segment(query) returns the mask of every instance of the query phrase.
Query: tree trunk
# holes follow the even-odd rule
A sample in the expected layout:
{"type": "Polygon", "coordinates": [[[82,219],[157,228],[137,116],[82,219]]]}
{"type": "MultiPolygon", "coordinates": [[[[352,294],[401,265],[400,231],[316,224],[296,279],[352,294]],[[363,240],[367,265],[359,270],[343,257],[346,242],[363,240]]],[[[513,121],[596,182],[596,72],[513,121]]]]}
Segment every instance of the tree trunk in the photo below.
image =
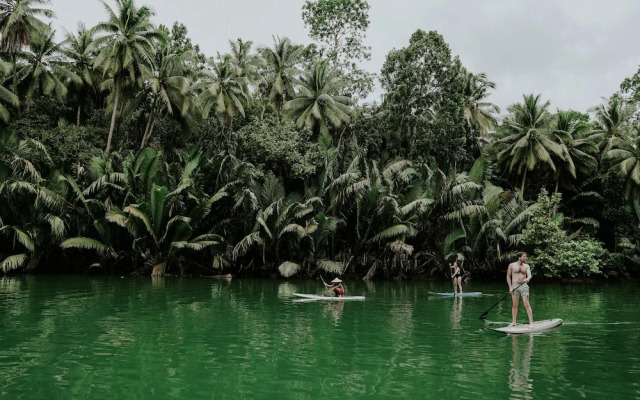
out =
{"type": "Polygon", "coordinates": [[[521,191],[520,196],[522,201],[524,198],[524,191],[526,179],[527,172],[527,168],[525,168],[522,180],[521,187],[521,191]]]}
{"type": "Polygon", "coordinates": [[[117,111],[119,96],[119,89],[116,85],[116,90],[114,102],[113,109],[108,137],[106,149],[106,150],[107,155],[110,151],[112,139],[115,123],[117,111]]]}
{"type": "Polygon", "coordinates": [[[79,127],[80,125],[81,108],[81,105],[79,105],[77,111],[76,126],[79,127]]]}
{"type": "Polygon", "coordinates": [[[140,149],[142,149],[146,147],[151,136],[155,119],[155,114],[152,110],[149,116],[148,122],[146,128],[145,126],[145,130],[141,144],[140,149]]]}
{"type": "Polygon", "coordinates": [[[153,102],[152,100],[149,116],[148,122],[146,126],[140,148],[142,149],[146,146],[151,135],[152,130],[155,118],[155,107],[157,102],[157,98],[155,96],[153,100],[153,102]]]}
{"type": "Polygon", "coordinates": [[[14,52],[12,55],[12,68],[13,80],[12,87],[14,95],[18,96],[17,91],[17,56],[14,52]]]}

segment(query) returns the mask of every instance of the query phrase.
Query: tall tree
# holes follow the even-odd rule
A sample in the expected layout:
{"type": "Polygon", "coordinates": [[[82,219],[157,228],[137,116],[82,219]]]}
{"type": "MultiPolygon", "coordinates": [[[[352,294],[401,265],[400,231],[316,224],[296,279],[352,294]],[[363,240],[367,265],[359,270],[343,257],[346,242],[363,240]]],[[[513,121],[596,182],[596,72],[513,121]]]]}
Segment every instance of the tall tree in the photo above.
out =
{"type": "Polygon", "coordinates": [[[555,172],[556,166],[551,155],[555,154],[559,159],[564,159],[565,151],[562,144],[553,140],[550,131],[552,116],[548,111],[549,101],[541,104],[540,95],[523,95],[523,103],[514,104],[509,108],[510,114],[505,120],[494,144],[498,163],[507,173],[516,172],[521,178],[521,196],[523,196],[528,171],[532,171],[543,163],[547,165],[555,172]]]}
{"type": "Polygon", "coordinates": [[[575,112],[558,112],[555,118],[555,125],[552,130],[552,138],[562,145],[563,157],[556,162],[560,165],[556,172],[556,176],[555,193],[557,193],[560,182],[571,178],[576,179],[578,172],[582,172],[583,176],[587,176],[595,171],[598,165],[596,157],[598,152],[598,147],[588,136],[591,130],[590,125],[584,122],[579,119],[579,114],[575,112]]]}
{"type": "MultiPolygon", "coordinates": [[[[11,90],[6,89],[4,86],[0,85],[0,119],[6,122],[9,120],[10,116],[9,110],[7,108],[7,104],[17,108],[19,104],[19,100],[18,96],[14,94],[11,90]]],[[[11,65],[8,63],[0,60],[0,79],[4,80],[3,78],[9,74],[11,70],[11,65]]]]}
{"type": "Polygon", "coordinates": [[[37,17],[45,17],[50,18],[54,17],[54,13],[50,10],[45,8],[39,8],[40,5],[49,4],[50,0],[1,0],[0,5],[0,49],[4,52],[8,53],[11,58],[13,66],[13,93],[17,95],[17,60],[18,54],[24,46],[30,43],[32,34],[37,31],[41,31],[46,29],[47,25],[37,17]]]}
{"type": "Polygon", "coordinates": [[[181,55],[185,53],[192,53],[192,58],[187,66],[191,71],[204,69],[207,57],[200,51],[200,46],[192,43],[191,39],[188,36],[188,31],[185,25],[175,21],[169,33],[169,29],[161,25],[159,28],[166,31],[169,39],[170,52],[183,56],[181,55]]]}
{"type": "Polygon", "coordinates": [[[80,126],[80,118],[83,107],[92,102],[100,102],[100,91],[99,87],[101,82],[100,74],[94,67],[93,62],[98,52],[95,48],[91,45],[95,39],[95,28],[87,28],[80,22],[76,33],[67,32],[61,50],[65,56],[68,63],[68,68],[77,76],[81,78],[79,82],[69,81],[70,88],[73,93],[73,98],[77,106],[76,125],[80,126]]]}
{"type": "MultiPolygon", "coordinates": [[[[247,78],[248,83],[255,83],[258,79],[257,69],[260,63],[259,57],[251,52],[251,48],[254,42],[250,41],[244,41],[239,38],[235,41],[229,41],[231,49],[231,62],[237,69],[236,74],[247,78]]],[[[249,94],[248,86],[244,91],[249,94]]]]}
{"type": "Polygon", "coordinates": [[[618,141],[615,147],[607,152],[606,156],[606,160],[610,166],[610,169],[625,183],[624,194],[625,199],[630,199],[634,201],[637,214],[640,217],[640,135],[638,135],[634,141],[628,140],[622,141],[618,141]]]}
{"type": "Polygon", "coordinates": [[[265,61],[265,70],[263,74],[263,79],[260,84],[260,91],[265,103],[269,102],[274,104],[278,118],[281,119],[281,111],[285,102],[293,98],[295,94],[293,83],[299,72],[297,65],[305,49],[301,46],[295,45],[287,38],[274,37],[274,44],[272,48],[262,48],[261,53],[265,61]]]}
{"type": "Polygon", "coordinates": [[[353,102],[349,97],[338,95],[341,84],[340,80],[336,74],[329,71],[327,61],[314,63],[313,69],[300,78],[299,92],[294,99],[287,102],[284,108],[295,122],[298,127],[309,127],[313,133],[312,139],[317,139],[319,135],[329,134],[329,127],[339,128],[345,123],[350,122],[351,109],[349,105],[353,102]]]}
{"type": "Polygon", "coordinates": [[[469,134],[470,146],[474,146],[478,150],[481,146],[480,141],[487,136],[488,132],[494,129],[497,124],[495,115],[500,112],[499,106],[486,101],[490,89],[495,89],[495,83],[489,81],[484,73],[477,74],[477,75],[463,69],[464,88],[463,91],[465,101],[464,116],[469,134]]]}
{"type": "Polygon", "coordinates": [[[79,84],[82,79],[71,70],[68,69],[62,59],[60,46],[54,41],[55,31],[48,29],[33,36],[29,46],[29,51],[22,53],[26,63],[18,72],[21,82],[25,88],[24,102],[28,111],[36,94],[47,95],[54,94],[59,101],[63,101],[67,93],[67,89],[62,79],[79,84]]]}
{"type": "Polygon", "coordinates": [[[212,72],[211,76],[197,84],[195,88],[203,90],[199,96],[201,104],[203,108],[204,115],[208,115],[211,109],[227,129],[231,131],[233,123],[234,117],[239,114],[244,117],[244,108],[248,100],[248,95],[245,91],[248,87],[246,77],[237,74],[238,71],[232,63],[231,55],[218,56],[218,61],[212,62],[212,72]]]}
{"type": "Polygon", "coordinates": [[[452,165],[465,156],[463,150],[466,142],[464,122],[464,105],[462,67],[457,57],[453,59],[449,47],[442,36],[435,31],[427,32],[419,30],[412,35],[406,48],[390,51],[382,69],[381,83],[386,92],[385,105],[396,127],[410,158],[417,157],[435,160],[440,165],[452,165]]]}
{"type": "Polygon", "coordinates": [[[307,0],[303,6],[302,16],[306,27],[310,30],[310,37],[322,43],[321,54],[331,62],[333,68],[343,75],[346,81],[347,93],[359,96],[363,98],[371,91],[373,83],[372,76],[359,68],[355,62],[369,60],[371,56],[370,48],[363,44],[365,33],[370,23],[368,13],[370,6],[366,0],[319,0],[315,1],[307,0]]]}
{"type": "Polygon", "coordinates": [[[171,53],[168,45],[164,44],[160,46],[155,58],[156,62],[155,68],[151,70],[145,68],[144,77],[147,89],[143,94],[150,104],[148,120],[141,143],[141,148],[146,147],[154,129],[155,119],[164,112],[168,114],[183,117],[187,117],[190,111],[194,108],[195,98],[190,95],[191,84],[186,75],[183,60],[192,58],[190,53],[177,54],[171,53]]]}
{"type": "Polygon", "coordinates": [[[605,104],[599,105],[594,109],[596,118],[596,122],[597,128],[591,138],[596,140],[601,151],[601,155],[605,155],[610,150],[615,147],[617,142],[630,139],[632,131],[631,118],[633,114],[633,107],[620,98],[614,96],[605,104]]]}
{"type": "Polygon", "coordinates": [[[108,15],[107,21],[99,23],[96,27],[99,31],[107,32],[105,36],[99,38],[93,43],[97,46],[104,45],[94,63],[101,67],[105,74],[111,74],[113,81],[113,108],[106,149],[107,154],[110,150],[122,88],[128,84],[135,84],[140,76],[144,67],[153,68],[155,48],[155,40],[162,42],[166,41],[165,37],[151,25],[150,18],[153,14],[151,10],[145,6],[136,7],[133,0],[116,0],[116,11],[102,1],[108,15]]]}

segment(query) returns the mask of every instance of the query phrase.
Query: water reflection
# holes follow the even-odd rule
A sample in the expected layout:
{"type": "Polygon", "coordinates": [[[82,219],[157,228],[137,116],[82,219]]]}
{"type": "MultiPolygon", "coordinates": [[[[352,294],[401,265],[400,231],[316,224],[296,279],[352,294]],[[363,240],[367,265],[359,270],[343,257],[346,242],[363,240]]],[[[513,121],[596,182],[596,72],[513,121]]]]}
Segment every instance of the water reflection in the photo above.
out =
{"type": "Polygon", "coordinates": [[[288,298],[292,297],[295,292],[299,291],[299,290],[296,285],[294,285],[288,282],[286,282],[278,284],[278,297],[281,298],[288,298]]]}
{"type": "Polygon", "coordinates": [[[331,302],[325,306],[323,314],[324,317],[330,316],[334,321],[334,325],[338,325],[343,312],[344,305],[345,301],[334,301],[336,302],[331,302]]]}
{"type": "Polygon", "coordinates": [[[453,307],[451,315],[452,324],[452,328],[457,330],[461,328],[460,323],[462,319],[462,311],[463,297],[459,296],[455,296],[453,302],[453,307]]]}
{"type": "Polygon", "coordinates": [[[509,381],[509,387],[512,391],[510,399],[532,399],[533,381],[529,378],[530,372],[530,366],[533,346],[534,334],[526,336],[522,335],[512,335],[512,341],[513,359],[510,366],[509,381]],[[518,343],[526,343],[526,347],[521,351],[518,343]]]}
{"type": "Polygon", "coordinates": [[[165,284],[165,278],[164,276],[152,275],[151,279],[152,281],[152,286],[156,288],[164,288],[165,284]]]}

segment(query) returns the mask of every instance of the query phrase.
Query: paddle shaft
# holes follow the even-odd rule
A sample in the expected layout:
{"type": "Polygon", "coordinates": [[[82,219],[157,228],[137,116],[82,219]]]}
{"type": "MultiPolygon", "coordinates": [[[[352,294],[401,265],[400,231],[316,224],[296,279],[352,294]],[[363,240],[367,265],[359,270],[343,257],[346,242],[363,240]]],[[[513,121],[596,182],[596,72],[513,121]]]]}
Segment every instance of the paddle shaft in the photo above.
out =
{"type": "Polygon", "coordinates": [[[494,308],[496,306],[502,301],[510,294],[516,290],[521,286],[527,282],[523,282],[520,284],[514,289],[508,293],[504,296],[479,317],[479,319],[485,319],[487,316],[490,310],[494,308]]]}
{"type": "Polygon", "coordinates": [[[323,282],[323,283],[329,292],[331,292],[330,288],[329,290],[329,285],[327,285],[323,278],[321,274],[320,275],[321,279],[323,282]]]}

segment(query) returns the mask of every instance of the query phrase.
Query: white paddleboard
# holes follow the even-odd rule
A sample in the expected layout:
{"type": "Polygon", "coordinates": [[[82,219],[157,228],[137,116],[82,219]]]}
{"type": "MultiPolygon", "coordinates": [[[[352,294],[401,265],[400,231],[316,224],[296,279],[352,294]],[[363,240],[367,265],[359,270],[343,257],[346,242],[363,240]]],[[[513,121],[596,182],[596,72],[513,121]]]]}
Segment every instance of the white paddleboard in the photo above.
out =
{"type": "Polygon", "coordinates": [[[555,319],[535,321],[532,328],[528,324],[519,324],[513,327],[508,327],[499,328],[491,329],[494,331],[509,334],[520,334],[533,333],[542,331],[554,328],[562,324],[562,319],[557,318],[555,319]]]}
{"type": "Polygon", "coordinates": [[[429,292],[431,293],[442,296],[449,297],[456,297],[477,296],[482,296],[482,292],[467,292],[459,293],[447,292],[443,293],[437,292],[429,292]]]}
{"type": "Polygon", "coordinates": [[[310,294],[292,293],[296,296],[308,299],[315,300],[341,301],[346,300],[364,300],[366,296],[342,296],[338,297],[332,296],[316,295],[310,294]]]}

